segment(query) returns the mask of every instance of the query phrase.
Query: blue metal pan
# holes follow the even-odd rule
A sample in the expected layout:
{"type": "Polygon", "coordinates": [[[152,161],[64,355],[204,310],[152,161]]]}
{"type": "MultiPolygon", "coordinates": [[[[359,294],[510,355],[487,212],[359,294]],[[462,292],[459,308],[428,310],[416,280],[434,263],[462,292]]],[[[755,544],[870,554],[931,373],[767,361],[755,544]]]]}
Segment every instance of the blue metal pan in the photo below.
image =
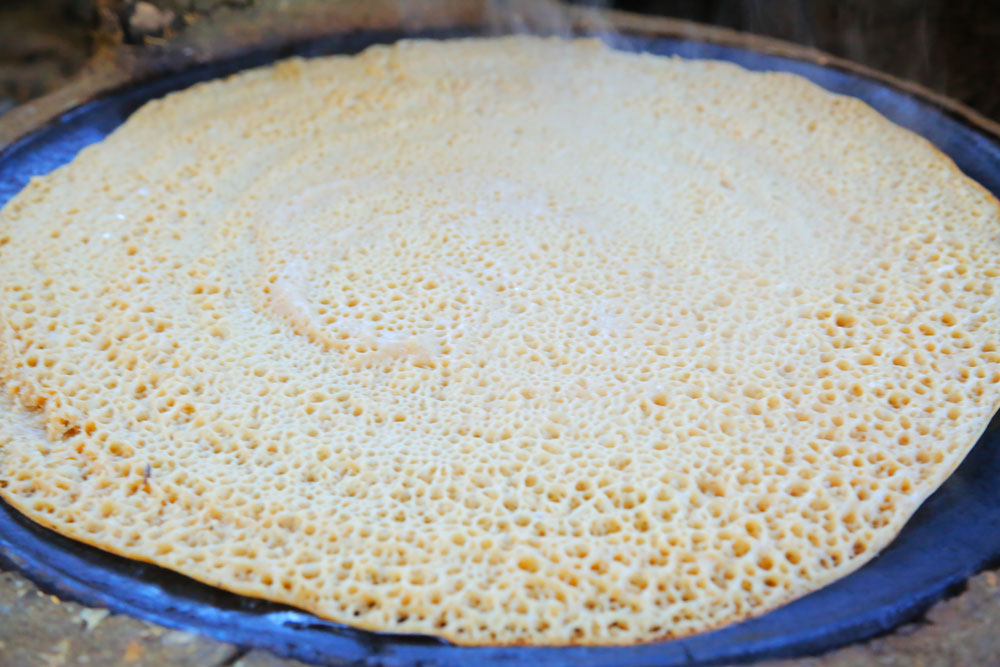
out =
{"type": "MultiPolygon", "coordinates": [[[[609,665],[709,665],[813,654],[884,633],[919,616],[933,603],[961,590],[967,577],[1000,563],[1000,423],[997,417],[953,476],[927,500],[896,539],[868,565],[825,588],[755,619],[692,637],[626,647],[459,647],[435,638],[374,633],[357,630],[284,606],[227,593],[155,566],[118,557],[67,539],[26,519],[7,504],[0,501],[0,564],[23,573],[46,592],[236,644],[320,664],[409,665],[507,665],[515,663],[586,666],[609,665]]],[[[930,140],[972,178],[1000,197],[1000,144],[993,138],[930,101],[908,94],[884,82],[837,68],[710,43],[647,36],[617,37],[615,47],[684,57],[728,60],[753,70],[773,70],[797,73],[832,91],[860,98],[889,118],[930,140]]],[[[175,90],[292,54],[307,56],[355,52],[372,43],[390,41],[413,34],[370,32],[336,36],[200,67],[120,90],[78,107],[12,145],[0,155],[0,206],[36,175],[43,174],[71,160],[80,149],[107,136],[143,103],[175,90]]],[[[455,34],[439,31],[421,35],[445,39],[455,34]]]]}

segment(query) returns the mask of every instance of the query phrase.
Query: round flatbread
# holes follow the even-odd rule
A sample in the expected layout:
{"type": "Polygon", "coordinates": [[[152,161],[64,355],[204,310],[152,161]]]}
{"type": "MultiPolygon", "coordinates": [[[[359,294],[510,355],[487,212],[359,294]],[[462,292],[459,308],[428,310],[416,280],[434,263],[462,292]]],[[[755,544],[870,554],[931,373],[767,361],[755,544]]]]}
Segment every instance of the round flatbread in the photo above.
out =
{"type": "Polygon", "coordinates": [[[997,202],[930,145],[852,98],[838,97],[790,74],[751,73],[732,65],[616,52],[596,42],[517,37],[378,45],[357,56],[287,61],[154,100],[67,166],[34,181],[0,212],[0,494],[27,516],[68,536],[242,594],[279,601],[368,630],[437,635],[462,644],[627,644],[695,633],[760,614],[847,574],[877,554],[972,448],[1000,401],[998,296],[1000,212],[997,202]]]}

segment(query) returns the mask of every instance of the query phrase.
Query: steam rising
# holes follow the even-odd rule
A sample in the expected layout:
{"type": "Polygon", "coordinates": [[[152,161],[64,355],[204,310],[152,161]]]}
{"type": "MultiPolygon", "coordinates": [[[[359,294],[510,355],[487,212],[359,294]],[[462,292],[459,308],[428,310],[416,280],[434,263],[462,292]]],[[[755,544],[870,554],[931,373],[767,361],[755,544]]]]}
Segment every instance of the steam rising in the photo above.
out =
{"type": "Polygon", "coordinates": [[[486,5],[487,30],[492,34],[529,33],[570,37],[585,34],[598,36],[614,46],[616,40],[617,32],[608,20],[596,10],[607,9],[611,3],[607,0],[589,0],[583,3],[584,7],[574,7],[552,0],[487,0],[486,5]],[[580,21],[585,16],[587,21],[580,21]]]}
{"type": "MultiPolygon", "coordinates": [[[[687,11],[673,12],[674,17],[732,28],[740,31],[770,36],[821,50],[940,89],[945,86],[946,68],[933,66],[934,26],[941,13],[939,4],[913,0],[885,0],[874,3],[857,0],[818,1],[786,0],[734,0],[723,2],[705,2],[695,7],[682,3],[668,3],[680,9],[687,5],[687,11]]],[[[529,33],[569,37],[584,34],[597,36],[610,45],[621,48],[628,45],[602,11],[613,7],[611,0],[586,0],[571,4],[554,0],[484,0],[487,31],[491,34],[529,33]]]]}

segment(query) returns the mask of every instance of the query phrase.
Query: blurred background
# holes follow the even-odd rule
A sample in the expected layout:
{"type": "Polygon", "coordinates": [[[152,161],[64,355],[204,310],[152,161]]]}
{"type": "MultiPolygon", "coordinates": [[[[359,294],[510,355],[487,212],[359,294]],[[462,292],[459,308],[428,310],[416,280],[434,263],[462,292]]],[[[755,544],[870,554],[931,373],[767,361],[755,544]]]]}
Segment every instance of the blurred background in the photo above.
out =
{"type": "MultiPolygon", "coordinates": [[[[593,0],[581,0],[577,3],[692,20],[797,42],[917,82],[959,100],[995,120],[1000,120],[1000,0],[593,0]]],[[[216,12],[234,12],[262,5],[285,6],[300,0],[0,0],[0,113],[53,89],[74,75],[99,47],[120,44],[149,46],[216,12]]],[[[355,5],[365,0],[327,0],[355,5]]]]}

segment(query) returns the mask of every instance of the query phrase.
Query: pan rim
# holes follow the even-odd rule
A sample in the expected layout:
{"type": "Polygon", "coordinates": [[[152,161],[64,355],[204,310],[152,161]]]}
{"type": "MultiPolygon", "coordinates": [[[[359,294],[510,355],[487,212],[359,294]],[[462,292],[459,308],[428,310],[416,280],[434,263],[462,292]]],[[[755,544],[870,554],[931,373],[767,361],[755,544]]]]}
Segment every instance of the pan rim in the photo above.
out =
{"type": "MultiPolygon", "coordinates": [[[[349,658],[409,664],[424,660],[464,662],[473,659],[491,664],[516,660],[543,660],[550,664],[612,664],[627,660],[635,664],[708,664],[808,654],[879,634],[914,616],[956,588],[967,577],[1000,558],[1000,536],[995,551],[975,565],[953,573],[931,592],[906,605],[877,610],[884,615],[875,628],[844,627],[837,642],[815,637],[815,629],[805,628],[794,643],[759,642],[750,652],[733,647],[720,652],[710,645],[712,636],[729,629],[755,623],[796,604],[798,600],[755,619],[693,637],[628,647],[457,647],[432,638],[416,639],[371,633],[320,620],[310,614],[282,608],[270,613],[281,615],[291,633],[315,632],[324,635],[307,647],[293,642],[294,634],[281,638],[285,646],[255,642],[252,633],[233,643],[267,648],[290,657],[319,662],[349,658]],[[342,651],[337,656],[324,652],[332,647],[327,630],[369,636],[353,639],[335,648],[342,651]],[[404,644],[410,648],[402,653],[392,647],[404,644]],[[432,653],[450,650],[453,658],[432,653]]],[[[44,589],[87,603],[97,604],[181,629],[194,630],[223,640],[234,641],[169,616],[152,617],[132,602],[112,600],[68,566],[32,559],[32,549],[18,546],[10,535],[44,534],[45,529],[39,528],[0,500],[0,563],[26,574],[44,589]]],[[[217,63],[200,66],[117,89],[72,109],[13,143],[0,153],[0,204],[15,191],[6,167],[46,135],[66,130],[125,94],[146,101],[175,83],[180,87],[271,61],[289,53],[283,50],[268,49],[217,63]]],[[[708,42],[659,37],[652,38],[681,51],[706,47],[755,54],[763,63],[783,60],[803,66],[823,68],[819,65],[708,42]]],[[[984,139],[1000,161],[1000,147],[988,133],[909,93],[896,91],[919,106],[930,105],[940,115],[984,139]]],[[[973,464],[982,465],[978,458],[1000,448],[996,418],[959,470],[973,464]]],[[[321,55],[329,37],[300,43],[292,52],[307,55],[321,55]]],[[[800,600],[804,600],[853,577],[881,560],[878,556],[860,570],[800,600]]],[[[447,30],[419,35],[445,37],[469,34],[447,30]]],[[[1000,173],[986,187],[996,195],[1000,189],[1000,173]]],[[[1000,453],[994,453],[991,464],[1000,472],[1000,453]]],[[[393,31],[379,31],[366,33],[377,38],[393,31]]],[[[846,77],[860,79],[856,72],[841,73],[846,77]]],[[[107,558],[137,563],[108,553],[107,558]]],[[[412,32],[402,32],[398,37],[414,37],[412,32]]],[[[899,537],[883,553],[891,552],[899,537]]],[[[69,551],[84,552],[82,545],[69,551]]],[[[140,565],[152,571],[155,566],[140,565]]]]}

